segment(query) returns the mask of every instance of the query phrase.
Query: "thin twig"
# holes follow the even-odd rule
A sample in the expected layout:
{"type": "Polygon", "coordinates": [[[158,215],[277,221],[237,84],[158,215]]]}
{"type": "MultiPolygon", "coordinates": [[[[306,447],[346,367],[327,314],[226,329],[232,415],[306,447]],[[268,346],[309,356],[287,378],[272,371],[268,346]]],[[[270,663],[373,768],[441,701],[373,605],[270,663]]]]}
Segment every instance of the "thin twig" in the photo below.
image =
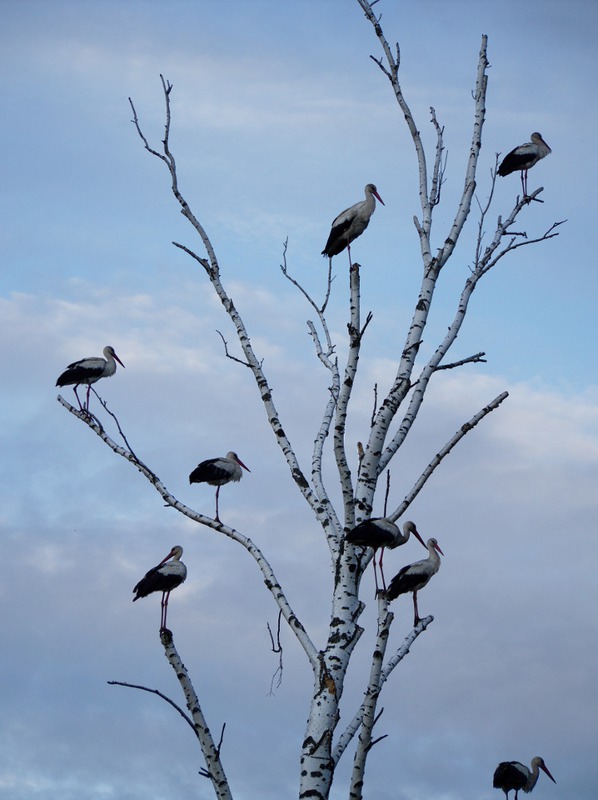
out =
{"type": "Polygon", "coordinates": [[[183,709],[167,696],[158,690],[141,685],[133,684],[127,682],[113,680],[111,681],[107,681],[108,685],[117,685],[140,690],[157,695],[158,696],[172,706],[184,718],[195,734],[196,732],[194,724],[191,718],[187,715],[183,709]]]}
{"type": "Polygon", "coordinates": [[[267,623],[267,627],[270,638],[272,652],[279,655],[279,661],[278,666],[273,675],[271,681],[269,695],[274,695],[274,690],[281,686],[283,678],[283,649],[280,636],[281,636],[281,625],[282,615],[279,610],[277,621],[276,637],[275,638],[269,623],[267,623]]]}

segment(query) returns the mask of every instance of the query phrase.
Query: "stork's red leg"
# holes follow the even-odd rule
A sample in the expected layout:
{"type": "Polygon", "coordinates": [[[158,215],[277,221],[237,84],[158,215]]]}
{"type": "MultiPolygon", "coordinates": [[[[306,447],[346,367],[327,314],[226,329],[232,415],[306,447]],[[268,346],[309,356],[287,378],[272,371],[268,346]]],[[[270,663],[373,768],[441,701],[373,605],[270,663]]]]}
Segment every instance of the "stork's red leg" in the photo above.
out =
{"type": "Polygon", "coordinates": [[[167,612],[169,596],[170,595],[170,591],[163,593],[162,598],[162,610],[161,625],[160,630],[166,629],[167,612]]]}
{"type": "Polygon", "coordinates": [[[349,261],[350,271],[352,267],[350,244],[347,245],[347,246],[349,261]]]}
{"type": "Polygon", "coordinates": [[[162,627],[166,628],[167,626],[167,617],[168,603],[170,594],[170,590],[166,595],[164,610],[164,626],[162,627]]]}
{"type": "Polygon", "coordinates": [[[419,621],[419,617],[417,601],[417,591],[413,591],[414,613],[414,626],[416,626],[417,625],[419,621]]]}
{"type": "Polygon", "coordinates": [[[74,391],[80,407],[80,410],[83,411],[84,409],[80,399],[78,395],[77,390],[78,385],[75,385],[74,390],[74,391]]]}
{"type": "Polygon", "coordinates": [[[215,517],[216,521],[220,522],[219,515],[219,496],[220,486],[217,487],[216,496],[216,515],[215,517]]]}

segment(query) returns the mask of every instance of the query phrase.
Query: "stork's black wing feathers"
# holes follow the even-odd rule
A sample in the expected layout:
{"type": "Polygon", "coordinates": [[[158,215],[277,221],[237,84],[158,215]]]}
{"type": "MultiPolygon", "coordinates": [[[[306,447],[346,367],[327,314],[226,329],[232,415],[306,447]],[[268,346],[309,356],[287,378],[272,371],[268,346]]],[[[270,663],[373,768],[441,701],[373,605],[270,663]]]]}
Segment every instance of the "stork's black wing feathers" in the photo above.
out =
{"type": "Polygon", "coordinates": [[[514,148],[503,160],[498,169],[499,176],[505,176],[519,170],[523,170],[533,165],[537,159],[534,153],[518,148],[514,148]]]}
{"type": "Polygon", "coordinates": [[[420,585],[422,580],[422,575],[415,573],[409,573],[411,565],[407,565],[400,570],[394,577],[390,583],[387,592],[387,598],[390,600],[396,599],[399,595],[412,591],[420,585]]]}
{"type": "Polygon", "coordinates": [[[223,479],[230,476],[230,471],[217,466],[219,458],[204,460],[193,470],[189,476],[189,483],[197,483],[223,479]]]}
{"type": "MultiPolygon", "coordinates": [[[[347,245],[347,241],[344,236],[351,227],[352,220],[346,217],[337,224],[333,223],[327,242],[322,254],[329,257],[337,256],[347,245]]],[[[338,216],[342,217],[342,214],[338,216]]]]}
{"type": "Polygon", "coordinates": [[[154,592],[165,592],[174,588],[181,582],[180,577],[172,574],[165,574],[159,571],[163,565],[161,564],[149,570],[143,578],[138,583],[132,591],[137,594],[132,601],[145,597],[154,592]]]}
{"type": "Polygon", "coordinates": [[[83,362],[73,362],[59,377],[56,382],[56,386],[62,386],[83,383],[96,376],[101,377],[104,371],[105,363],[96,368],[88,366],[78,366],[83,362]]]}
{"type": "Polygon", "coordinates": [[[371,518],[360,523],[352,529],[346,534],[345,539],[352,544],[357,545],[374,547],[372,548],[384,547],[394,542],[394,536],[389,532],[380,527],[375,524],[380,518],[371,518]]]}
{"type": "Polygon", "coordinates": [[[493,787],[501,789],[516,790],[522,789],[526,783],[526,775],[518,767],[518,762],[501,762],[496,769],[493,778],[493,787]]]}

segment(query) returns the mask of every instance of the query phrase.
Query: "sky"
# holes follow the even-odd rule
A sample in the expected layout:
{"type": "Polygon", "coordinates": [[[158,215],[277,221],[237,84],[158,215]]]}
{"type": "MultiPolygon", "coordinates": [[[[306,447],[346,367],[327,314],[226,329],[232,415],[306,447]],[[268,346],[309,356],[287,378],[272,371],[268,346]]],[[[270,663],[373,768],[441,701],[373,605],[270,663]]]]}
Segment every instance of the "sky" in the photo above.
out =
{"type": "MultiPolygon", "coordinates": [[[[68,363],[113,345],[126,368],[97,386],[139,454],[181,501],[207,514],[213,510],[214,490],[188,484],[188,473],[202,460],[235,449],[252,472],[221,492],[221,516],[262,548],[312,638],[322,646],[329,617],[331,576],[326,544],[286,471],[247,370],[225,358],[218,330],[233,344],[234,333],[201,269],[171,242],[202,250],[170,192],[167,171],[144,150],[131,122],[130,96],[151,143],[164,135],[160,73],[173,84],[171,141],[182,191],[213,241],[224,277],[266,370],[283,422],[305,469],[327,397],[327,375],[315,357],[306,325],[311,309],[279,272],[285,240],[289,268],[316,297],[324,292],[325,263],[320,256],[332,219],[374,181],[384,201],[351,252],[362,265],[362,308],[372,311],[349,425],[350,440],[366,439],[374,383],[387,387],[394,374],[419,286],[418,239],[412,220],[419,211],[413,147],[386,80],[369,55],[380,56],[379,44],[355,0],[272,2],[37,2],[0,0],[0,78],[3,101],[0,244],[1,417],[0,504],[4,654],[0,664],[0,799],[13,800],[199,799],[213,797],[194,739],[174,710],[156,697],[106,683],[114,679],[149,686],[183,702],[158,638],[158,595],[132,605],[132,586],[177,543],[184,547],[189,579],[171,597],[168,620],[215,734],[225,722],[224,761],[235,800],[276,800],[297,795],[299,754],[311,686],[310,667],[293,638],[284,631],[284,682],[271,692],[277,658],[271,651],[266,626],[278,613],[248,553],[169,510],[146,480],[56,402],[55,380],[68,363]]],[[[593,239],[598,172],[594,153],[597,7],[593,2],[381,1],[377,6],[387,38],[402,47],[401,82],[426,146],[433,147],[430,105],[444,128],[448,157],[442,205],[436,210],[434,244],[442,244],[462,188],[473,112],[472,94],[481,35],[488,34],[489,84],[477,197],[484,204],[495,159],[540,130],[553,152],[529,172],[530,187],[545,190],[516,223],[531,239],[563,219],[558,238],[519,250],[482,280],[450,359],[485,351],[487,363],[441,373],[409,438],[392,466],[392,498],[398,503],[439,448],[477,411],[505,389],[510,398],[464,439],[408,510],[424,537],[436,536],[445,554],[440,571],[419,596],[420,610],[435,619],[384,689],[380,736],[368,763],[366,798],[392,800],[491,800],[493,770],[499,761],[543,756],[558,784],[541,775],[534,798],[593,800],[598,782],[596,758],[598,627],[596,612],[598,417],[595,344],[598,288],[593,239]]],[[[473,256],[477,224],[475,208],[459,247],[443,274],[420,354],[429,355],[449,325],[473,256]]],[[[362,579],[365,633],[349,672],[341,713],[347,722],[360,702],[374,633],[375,608],[371,567],[362,579]]],[[[329,324],[342,354],[346,327],[346,256],[335,259],[329,324]]],[[[521,184],[516,174],[498,181],[486,237],[512,206],[521,184]]],[[[390,647],[397,649],[410,630],[410,599],[399,598],[390,647]]],[[[387,573],[423,556],[412,541],[384,558],[387,573]]],[[[348,796],[349,751],[331,793],[333,800],[348,796]]]]}

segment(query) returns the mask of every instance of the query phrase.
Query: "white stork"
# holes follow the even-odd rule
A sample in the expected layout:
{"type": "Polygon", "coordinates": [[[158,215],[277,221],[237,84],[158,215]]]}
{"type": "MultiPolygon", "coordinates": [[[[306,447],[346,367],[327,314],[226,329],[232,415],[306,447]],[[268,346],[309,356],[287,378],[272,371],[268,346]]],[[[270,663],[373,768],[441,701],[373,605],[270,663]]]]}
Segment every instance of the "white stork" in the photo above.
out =
{"type": "Polygon", "coordinates": [[[242,468],[249,472],[249,468],[241,461],[235,452],[229,451],[225,457],[218,457],[202,461],[189,475],[189,483],[200,483],[205,482],[212,486],[216,486],[216,521],[220,522],[219,515],[219,495],[220,487],[232,481],[236,482],[240,481],[242,474],[242,468]]]}
{"type": "Polygon", "coordinates": [[[365,200],[355,204],[338,215],[333,222],[328,240],[322,254],[330,259],[341,252],[346,248],[348,249],[350,268],[351,264],[350,243],[364,232],[375,209],[375,197],[384,205],[375,185],[370,183],[365,186],[365,200]]]}
{"type": "Polygon", "coordinates": [[[160,631],[164,630],[166,626],[167,609],[170,592],[185,581],[187,574],[187,569],[184,563],[180,560],[184,549],[180,546],[174,546],[166,557],[156,566],[149,570],[133,589],[135,595],[133,602],[150,594],[158,591],[162,592],[160,631]]]}
{"type": "Polygon", "coordinates": [[[396,599],[399,595],[411,592],[413,593],[414,615],[414,627],[420,621],[417,603],[417,592],[427,584],[433,575],[438,572],[440,565],[440,558],[438,553],[444,555],[435,538],[431,538],[427,540],[426,546],[429,554],[428,558],[403,567],[392,580],[388,588],[386,595],[389,601],[396,599]]]}
{"type": "Polygon", "coordinates": [[[531,766],[531,771],[524,765],[519,762],[514,761],[508,762],[501,762],[494,772],[493,783],[494,788],[502,789],[505,794],[507,800],[510,791],[515,789],[515,796],[514,800],[518,800],[518,792],[521,788],[524,792],[529,793],[534,788],[539,776],[539,769],[542,769],[555,784],[557,783],[549,771],[541,757],[537,756],[532,759],[531,766]]]}
{"type": "Polygon", "coordinates": [[[521,176],[522,188],[524,197],[527,197],[527,176],[528,170],[532,167],[540,160],[552,152],[551,149],[543,139],[540,133],[535,132],[531,134],[531,141],[515,148],[505,156],[498,169],[498,174],[503,177],[516,171],[521,171],[521,176]]]}
{"type": "Polygon", "coordinates": [[[116,371],[116,361],[124,368],[123,364],[116,354],[112,346],[106,346],[103,350],[104,357],[90,357],[71,363],[59,377],[55,385],[61,387],[74,384],[74,389],[81,411],[89,411],[90,386],[102,378],[112,376],[116,371]],[[82,405],[76,389],[82,384],[88,385],[85,409],[82,405]]]}
{"type": "Polygon", "coordinates": [[[385,579],[383,569],[383,557],[385,548],[392,549],[405,544],[412,533],[424,547],[426,546],[416,527],[415,523],[407,520],[403,525],[403,532],[389,518],[371,518],[360,523],[345,535],[345,540],[354,545],[373,548],[375,554],[373,559],[376,593],[379,592],[376,563],[376,550],[380,549],[379,565],[382,578],[383,590],[386,591],[385,579]]]}

